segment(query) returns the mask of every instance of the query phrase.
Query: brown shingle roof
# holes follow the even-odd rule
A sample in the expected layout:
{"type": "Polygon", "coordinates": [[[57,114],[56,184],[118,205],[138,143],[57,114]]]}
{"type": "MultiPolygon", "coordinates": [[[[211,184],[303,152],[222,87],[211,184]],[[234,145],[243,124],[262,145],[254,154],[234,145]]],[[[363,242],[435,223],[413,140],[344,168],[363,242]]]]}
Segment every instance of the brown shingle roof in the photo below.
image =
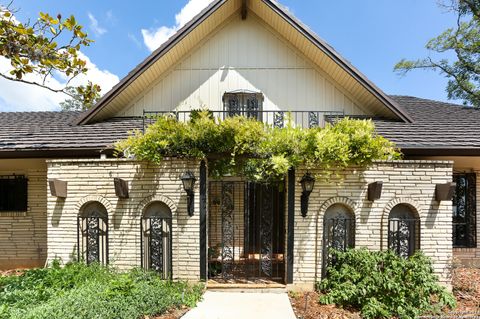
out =
{"type": "MultiPolygon", "coordinates": [[[[81,114],[77,112],[13,112],[11,113],[0,113],[0,156],[18,157],[27,152],[42,152],[43,156],[49,156],[45,151],[76,151],[75,156],[82,155],[82,151],[98,152],[106,148],[110,148],[114,142],[127,136],[129,131],[142,128],[142,119],[137,117],[113,118],[106,121],[93,124],[77,126],[71,123],[81,114]]],[[[408,96],[391,96],[397,103],[407,110],[415,122],[411,123],[381,119],[373,119],[376,125],[378,133],[396,143],[406,154],[437,155],[480,155],[480,137],[478,130],[480,123],[480,109],[408,96]]]]}
{"type": "Polygon", "coordinates": [[[378,133],[394,142],[404,151],[411,150],[429,149],[434,150],[446,149],[457,150],[476,149],[480,152],[480,136],[477,131],[480,125],[480,109],[431,100],[407,96],[390,96],[409,113],[414,120],[414,123],[409,123],[376,119],[374,120],[378,133]]]}
{"type": "Polygon", "coordinates": [[[79,126],[71,124],[80,114],[80,112],[6,112],[0,114],[0,153],[9,152],[43,151],[62,150],[101,150],[112,144],[116,141],[126,137],[129,131],[142,128],[142,120],[139,118],[113,118],[107,121],[102,122],[89,125],[79,126]]]}

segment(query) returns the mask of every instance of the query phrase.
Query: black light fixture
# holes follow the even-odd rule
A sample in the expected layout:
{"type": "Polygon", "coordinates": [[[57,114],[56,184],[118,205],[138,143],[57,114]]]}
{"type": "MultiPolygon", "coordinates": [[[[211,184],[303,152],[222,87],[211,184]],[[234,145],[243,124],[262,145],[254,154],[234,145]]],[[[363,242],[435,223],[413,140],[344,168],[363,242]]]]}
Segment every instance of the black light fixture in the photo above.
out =
{"type": "Polygon", "coordinates": [[[302,187],[301,204],[301,213],[302,217],[306,217],[307,216],[308,208],[308,203],[309,197],[311,193],[313,190],[315,182],[315,179],[308,171],[302,178],[300,182],[302,187]]]}
{"type": "Polygon", "coordinates": [[[448,182],[450,183],[440,184],[436,184],[435,195],[435,199],[440,202],[441,201],[451,201],[453,198],[456,188],[456,183],[452,182],[448,182]]]}
{"type": "Polygon", "coordinates": [[[189,216],[193,216],[194,212],[194,186],[196,179],[193,173],[189,171],[185,171],[180,177],[184,189],[187,194],[187,209],[189,216]]]}
{"type": "Polygon", "coordinates": [[[381,197],[383,185],[383,181],[378,181],[368,184],[368,192],[367,196],[369,201],[374,201],[380,199],[381,197]]]}

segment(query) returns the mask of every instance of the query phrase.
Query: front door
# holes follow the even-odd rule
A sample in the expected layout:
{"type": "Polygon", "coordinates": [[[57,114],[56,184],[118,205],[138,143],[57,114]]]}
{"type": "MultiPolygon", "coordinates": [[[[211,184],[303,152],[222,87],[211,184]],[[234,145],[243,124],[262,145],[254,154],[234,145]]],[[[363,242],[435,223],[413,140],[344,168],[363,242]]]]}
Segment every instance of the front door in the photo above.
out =
{"type": "Polygon", "coordinates": [[[209,225],[209,277],[224,282],[247,282],[270,281],[283,282],[285,265],[284,260],[285,222],[284,224],[285,200],[283,185],[269,185],[247,182],[214,181],[210,182],[209,225]]]}

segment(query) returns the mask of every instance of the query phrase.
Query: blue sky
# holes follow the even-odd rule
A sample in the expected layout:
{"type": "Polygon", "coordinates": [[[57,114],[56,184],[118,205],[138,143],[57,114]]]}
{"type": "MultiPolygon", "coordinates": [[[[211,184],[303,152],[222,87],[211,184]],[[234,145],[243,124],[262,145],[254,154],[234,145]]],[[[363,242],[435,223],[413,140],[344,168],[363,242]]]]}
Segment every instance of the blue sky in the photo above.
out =
{"type": "MultiPolygon", "coordinates": [[[[401,77],[393,72],[393,67],[401,58],[419,58],[427,56],[428,52],[424,47],[427,41],[455,23],[455,16],[439,7],[436,0],[300,0],[281,0],[295,15],[382,89],[389,94],[404,94],[440,100],[447,100],[445,89],[447,80],[441,75],[431,71],[416,71],[401,77]]],[[[177,16],[189,1],[197,3],[190,6],[201,6],[210,0],[136,1],[134,7],[131,1],[105,1],[15,0],[14,5],[21,10],[17,14],[19,19],[35,19],[40,11],[64,15],[74,14],[96,42],[82,51],[94,65],[99,74],[95,77],[106,83],[103,87],[113,85],[115,81],[123,77],[149,54],[152,43],[151,37],[161,28],[173,32],[178,24],[178,20],[189,16],[188,12],[184,15],[177,16]]],[[[12,97],[0,90],[0,110],[28,110],[55,109],[56,99],[32,104],[27,100],[19,107],[12,97]]],[[[23,92],[30,89],[22,87],[23,92]]],[[[16,94],[18,100],[20,96],[25,94],[16,94]]]]}

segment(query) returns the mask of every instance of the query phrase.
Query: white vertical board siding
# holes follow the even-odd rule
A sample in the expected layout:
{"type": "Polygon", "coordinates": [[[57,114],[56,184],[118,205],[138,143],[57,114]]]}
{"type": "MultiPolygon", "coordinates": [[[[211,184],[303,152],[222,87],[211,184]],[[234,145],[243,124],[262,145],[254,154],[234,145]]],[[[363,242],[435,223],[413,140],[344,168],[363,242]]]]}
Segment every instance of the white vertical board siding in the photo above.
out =
{"type": "Polygon", "coordinates": [[[116,116],[142,116],[143,110],[154,111],[186,110],[204,108],[215,110],[223,110],[222,97],[224,92],[242,89],[262,92],[265,96],[264,110],[292,110],[344,111],[346,114],[355,115],[371,114],[364,110],[323,72],[317,68],[299,52],[281,38],[253,14],[243,21],[235,16],[230,22],[223,26],[194,51],[173,67],[149,87],[116,116]]]}

